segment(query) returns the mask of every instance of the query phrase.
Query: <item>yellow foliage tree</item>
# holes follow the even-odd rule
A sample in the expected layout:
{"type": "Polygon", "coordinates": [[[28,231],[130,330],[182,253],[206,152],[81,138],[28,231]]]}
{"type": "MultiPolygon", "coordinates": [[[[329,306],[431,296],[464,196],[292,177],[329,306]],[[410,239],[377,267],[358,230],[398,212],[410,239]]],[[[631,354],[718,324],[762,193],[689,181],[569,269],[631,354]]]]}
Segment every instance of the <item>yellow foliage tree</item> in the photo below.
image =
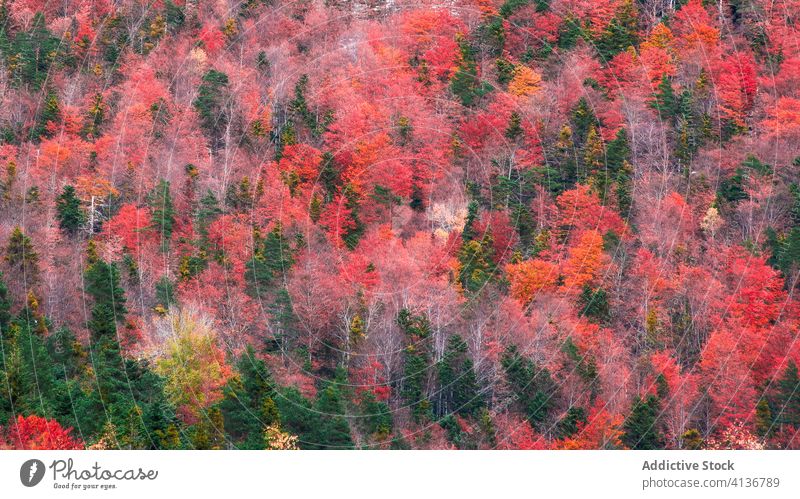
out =
{"type": "Polygon", "coordinates": [[[516,264],[510,264],[505,268],[511,285],[511,295],[516,299],[523,303],[528,303],[541,291],[552,290],[557,284],[559,273],[556,265],[546,261],[537,259],[524,261],[516,264]]]}
{"type": "Polygon", "coordinates": [[[169,397],[178,407],[185,419],[193,422],[210,406],[222,398],[221,389],[232,375],[232,369],[226,364],[224,352],[217,346],[216,335],[209,320],[187,310],[181,310],[170,314],[162,320],[161,330],[166,333],[165,352],[156,365],[156,371],[166,379],[165,391],[169,397]]]}
{"type": "Polygon", "coordinates": [[[515,67],[512,80],[510,81],[508,89],[511,94],[522,97],[533,95],[541,90],[542,80],[541,75],[529,67],[523,65],[519,65],[515,67]]]}

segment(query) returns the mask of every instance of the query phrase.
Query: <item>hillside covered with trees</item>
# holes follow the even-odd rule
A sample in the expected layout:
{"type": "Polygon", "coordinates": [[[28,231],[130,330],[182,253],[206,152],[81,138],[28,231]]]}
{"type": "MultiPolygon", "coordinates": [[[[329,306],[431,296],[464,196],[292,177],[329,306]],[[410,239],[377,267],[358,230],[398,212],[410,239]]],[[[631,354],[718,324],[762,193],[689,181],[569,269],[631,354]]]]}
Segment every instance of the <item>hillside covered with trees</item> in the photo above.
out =
{"type": "Polygon", "coordinates": [[[0,449],[605,449],[800,448],[800,301],[800,2],[796,0],[296,0],[1,0],[0,16],[0,449]]]}

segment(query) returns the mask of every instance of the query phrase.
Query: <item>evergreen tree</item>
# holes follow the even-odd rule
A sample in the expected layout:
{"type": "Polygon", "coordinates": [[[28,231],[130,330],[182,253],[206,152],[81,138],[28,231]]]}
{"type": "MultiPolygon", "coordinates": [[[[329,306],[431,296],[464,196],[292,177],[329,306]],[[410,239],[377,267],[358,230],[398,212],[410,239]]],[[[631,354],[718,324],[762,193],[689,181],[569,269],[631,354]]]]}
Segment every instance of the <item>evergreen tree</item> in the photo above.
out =
{"type": "Polygon", "coordinates": [[[39,259],[39,255],[34,249],[31,238],[24,234],[19,226],[15,226],[10,236],[5,252],[5,260],[11,268],[15,269],[29,286],[38,279],[39,271],[38,265],[39,259]]]}
{"type": "Polygon", "coordinates": [[[475,224],[478,220],[479,204],[478,202],[473,200],[468,203],[467,210],[467,214],[464,227],[462,231],[462,242],[470,241],[476,237],[475,224]]]}
{"type": "Polygon", "coordinates": [[[627,132],[625,128],[620,128],[617,133],[614,140],[608,143],[605,159],[610,175],[614,176],[618,175],[623,168],[625,163],[629,161],[631,152],[627,132]]]}
{"type": "Polygon", "coordinates": [[[168,250],[175,222],[175,210],[170,191],[170,184],[162,178],[148,197],[148,202],[151,207],[151,215],[153,227],[161,237],[161,245],[163,252],[168,250]]]}
{"type": "Polygon", "coordinates": [[[8,356],[9,361],[5,363],[7,380],[10,389],[7,401],[17,414],[34,414],[50,418],[62,417],[64,414],[57,411],[59,407],[59,391],[63,389],[63,384],[56,379],[53,362],[48,352],[43,339],[35,330],[35,324],[30,320],[31,314],[24,312],[11,323],[9,335],[3,349],[8,356]]]}
{"type": "Polygon", "coordinates": [[[344,403],[338,382],[332,381],[318,393],[314,406],[319,418],[308,438],[309,443],[316,448],[325,449],[345,449],[352,448],[353,444],[348,423],[344,415],[344,403]]]}
{"type": "Polygon", "coordinates": [[[564,342],[561,350],[572,365],[572,367],[579,376],[590,385],[591,396],[592,400],[596,394],[596,383],[598,375],[598,371],[595,359],[591,356],[581,352],[570,335],[564,342]]]}
{"type": "Polygon", "coordinates": [[[746,173],[743,168],[739,167],[735,171],[734,175],[722,180],[717,191],[717,198],[720,202],[720,204],[734,204],[741,200],[747,199],[748,195],[745,189],[744,185],[746,177],[746,173]]]}
{"type": "Polygon", "coordinates": [[[459,98],[463,105],[469,107],[474,105],[478,99],[490,91],[488,84],[481,82],[478,74],[475,56],[475,51],[466,39],[460,39],[459,42],[461,59],[451,80],[450,88],[454,95],[459,98]]]}
{"type": "Polygon", "coordinates": [[[466,342],[458,335],[452,335],[448,340],[443,357],[438,364],[438,380],[440,386],[436,414],[440,416],[456,413],[466,416],[475,414],[483,404],[481,391],[478,385],[472,362],[468,355],[466,342]]]}
{"type": "Polygon", "coordinates": [[[361,395],[359,402],[359,411],[361,415],[361,421],[366,433],[370,435],[377,435],[382,439],[391,434],[393,426],[391,411],[388,405],[384,402],[378,401],[374,393],[369,390],[365,390],[361,395]]]}
{"type": "Polygon", "coordinates": [[[11,308],[12,304],[8,289],[5,283],[3,274],[0,271],[0,341],[4,336],[4,335],[8,330],[9,323],[11,319],[11,308]]]}
{"type": "MultiPolygon", "coordinates": [[[[24,85],[29,85],[35,89],[41,88],[47,78],[50,68],[59,56],[61,41],[58,37],[53,36],[46,26],[46,21],[43,12],[36,12],[27,31],[17,33],[4,55],[9,54],[15,54],[17,62],[12,73],[12,81],[24,85]]],[[[7,25],[5,23],[3,27],[4,33],[7,25]]]]}
{"type": "Polygon", "coordinates": [[[73,378],[79,374],[81,367],[81,361],[85,354],[82,344],[78,340],[74,333],[68,327],[61,327],[54,333],[47,338],[47,349],[53,361],[56,376],[60,379],[67,380],[73,378]]]}
{"type": "Polygon", "coordinates": [[[30,130],[30,139],[37,140],[43,137],[50,137],[51,133],[48,127],[50,123],[59,124],[61,117],[61,110],[57,95],[51,92],[47,96],[37,119],[36,125],[30,130]]]}
{"type": "Polygon", "coordinates": [[[800,226],[800,186],[796,183],[792,182],[789,186],[790,202],[790,219],[793,226],[800,226]]]}
{"type": "Polygon", "coordinates": [[[506,138],[513,142],[520,138],[524,136],[524,131],[521,125],[521,118],[519,114],[515,111],[510,115],[509,123],[504,133],[506,138]]]}
{"type": "Polygon", "coordinates": [[[160,278],[155,287],[157,304],[167,310],[176,303],[175,296],[175,285],[171,279],[165,275],[160,278]]]}
{"type": "Polygon", "coordinates": [[[103,260],[97,259],[90,264],[86,269],[84,273],[84,277],[85,291],[93,297],[96,306],[103,306],[122,317],[127,311],[125,307],[126,300],[124,295],[124,291],[120,285],[120,280],[119,269],[115,263],[107,263],[103,260]]]}
{"type": "Polygon", "coordinates": [[[241,211],[252,210],[254,200],[253,193],[253,189],[247,176],[245,176],[237,183],[230,184],[226,192],[225,201],[226,205],[235,211],[241,211]]]}
{"type": "Polygon", "coordinates": [[[597,193],[601,200],[605,200],[607,194],[609,182],[609,173],[606,167],[605,150],[603,140],[596,127],[591,126],[588,133],[583,149],[582,160],[582,168],[578,175],[579,180],[586,178],[590,179],[592,187],[597,193]]]}
{"type": "Polygon", "coordinates": [[[671,120],[675,118],[678,108],[678,101],[668,76],[664,73],[658,86],[658,91],[653,96],[653,100],[650,105],[658,112],[662,120],[671,120]]]}
{"type": "Polygon", "coordinates": [[[212,222],[222,214],[222,211],[219,206],[219,203],[215,195],[209,190],[200,200],[199,205],[195,214],[195,225],[196,229],[203,239],[208,237],[208,229],[212,222]]]}
{"type": "Polygon", "coordinates": [[[65,185],[61,194],[56,200],[57,216],[61,230],[68,235],[73,235],[79,232],[85,225],[87,221],[87,217],[81,206],[81,202],[76,196],[74,187],[70,185],[65,185]]]}
{"type": "Polygon", "coordinates": [[[593,288],[586,284],[583,288],[579,299],[582,306],[582,315],[601,323],[608,322],[610,315],[607,292],[601,288],[593,288]]]}
{"type": "Polygon", "coordinates": [[[224,418],[221,411],[218,407],[212,407],[202,416],[200,420],[194,427],[194,433],[192,439],[194,449],[199,450],[221,450],[226,448],[225,435],[224,418]]]}
{"type": "Polygon", "coordinates": [[[787,285],[790,285],[798,270],[800,270],[800,227],[794,227],[789,230],[778,244],[775,261],[778,267],[787,278],[787,285]]]}
{"type": "Polygon", "coordinates": [[[324,133],[333,121],[333,113],[326,113],[321,121],[317,119],[317,114],[310,110],[308,104],[306,97],[306,93],[309,79],[307,74],[302,74],[295,86],[295,98],[290,102],[289,107],[294,116],[298,118],[308,129],[311,133],[313,137],[319,137],[324,133]]]}
{"type": "Polygon", "coordinates": [[[761,398],[756,406],[755,417],[756,434],[767,437],[772,431],[773,427],[773,420],[771,410],[768,402],[765,398],[761,398]]]}
{"type": "Polygon", "coordinates": [[[569,125],[564,124],[561,129],[557,140],[555,144],[553,159],[558,168],[558,175],[551,190],[556,195],[573,187],[578,180],[578,168],[576,158],[576,151],[572,136],[572,130],[569,125]]]}
{"type": "Polygon", "coordinates": [[[577,433],[581,424],[585,424],[587,421],[587,415],[584,408],[575,406],[571,406],[563,418],[558,422],[558,434],[560,438],[567,438],[571,437],[577,433]]]}
{"type": "Polygon", "coordinates": [[[92,103],[87,113],[86,120],[83,131],[83,134],[88,137],[94,137],[100,135],[100,130],[99,129],[103,122],[105,117],[105,104],[102,94],[96,93],[92,99],[92,103]]]}
{"type": "Polygon", "coordinates": [[[257,230],[254,235],[254,249],[252,258],[246,264],[245,279],[248,283],[250,292],[257,296],[263,295],[267,289],[271,286],[276,278],[281,278],[287,273],[294,262],[294,256],[293,251],[288,242],[284,237],[281,225],[277,224],[263,239],[257,230]]]}
{"type": "Polygon", "coordinates": [[[257,357],[252,346],[248,345],[238,360],[237,369],[239,376],[231,379],[225,387],[223,399],[219,406],[223,414],[226,431],[238,448],[257,449],[262,447],[262,431],[265,426],[280,425],[281,417],[273,399],[276,394],[275,389],[275,384],[263,360],[257,357]]]}
{"type": "Polygon", "coordinates": [[[588,137],[591,128],[599,129],[600,123],[591,107],[585,97],[581,97],[572,112],[571,117],[571,138],[576,147],[582,148],[588,137]]]}
{"type": "Polygon", "coordinates": [[[800,428],[800,378],[797,365],[793,360],[789,360],[787,366],[778,382],[773,405],[773,413],[776,425],[788,425],[796,428],[800,428]]]}
{"type": "Polygon", "coordinates": [[[429,354],[424,346],[430,335],[430,325],[427,318],[423,315],[413,315],[408,309],[402,309],[398,315],[398,323],[406,338],[407,345],[404,350],[404,372],[401,389],[402,396],[410,408],[415,422],[419,423],[424,419],[430,417],[431,406],[427,396],[427,375],[429,367],[429,354]]]}
{"type": "Polygon", "coordinates": [[[227,75],[221,72],[211,69],[204,74],[201,84],[198,89],[198,95],[193,104],[199,115],[201,125],[212,139],[212,146],[216,147],[220,144],[222,133],[227,125],[229,118],[227,111],[225,109],[225,100],[224,93],[229,83],[227,75]]]}
{"type": "Polygon", "coordinates": [[[660,401],[656,396],[651,395],[644,399],[637,397],[635,400],[630,414],[626,420],[623,426],[624,433],[621,439],[626,446],[632,449],[643,450],[650,450],[663,448],[663,436],[659,430],[658,418],[660,407],[660,401]]]}
{"type": "Polygon", "coordinates": [[[459,251],[458,258],[460,263],[459,280],[465,293],[477,293],[490,281],[494,274],[496,269],[496,265],[491,257],[494,251],[491,235],[487,233],[480,240],[474,239],[465,242],[459,251]]]}
{"type": "Polygon", "coordinates": [[[615,14],[596,42],[596,47],[603,61],[608,62],[617,54],[633,46],[635,47],[638,42],[638,19],[636,9],[632,0],[624,0],[617,10],[615,14]]]}
{"type": "Polygon", "coordinates": [[[517,403],[524,412],[531,423],[535,425],[540,425],[544,422],[555,403],[555,398],[557,391],[557,386],[552,379],[549,371],[545,368],[537,366],[534,362],[521,355],[516,347],[512,345],[505,350],[501,359],[501,363],[508,383],[517,403]]]}
{"type": "Polygon", "coordinates": [[[266,347],[267,351],[273,351],[278,350],[283,354],[289,349],[290,342],[297,336],[299,323],[293,308],[291,298],[286,288],[283,287],[276,292],[275,299],[268,310],[273,328],[274,334],[272,338],[268,339],[266,347]]]}

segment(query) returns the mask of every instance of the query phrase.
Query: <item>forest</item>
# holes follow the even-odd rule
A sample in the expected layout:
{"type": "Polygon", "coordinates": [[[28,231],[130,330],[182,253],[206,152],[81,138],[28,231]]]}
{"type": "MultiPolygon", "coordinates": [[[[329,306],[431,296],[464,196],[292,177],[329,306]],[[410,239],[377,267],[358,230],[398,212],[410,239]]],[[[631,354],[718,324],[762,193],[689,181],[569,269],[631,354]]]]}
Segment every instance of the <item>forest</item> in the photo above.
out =
{"type": "Polygon", "coordinates": [[[796,295],[800,271],[800,0],[0,0],[0,449],[800,449],[800,304],[796,295]]]}

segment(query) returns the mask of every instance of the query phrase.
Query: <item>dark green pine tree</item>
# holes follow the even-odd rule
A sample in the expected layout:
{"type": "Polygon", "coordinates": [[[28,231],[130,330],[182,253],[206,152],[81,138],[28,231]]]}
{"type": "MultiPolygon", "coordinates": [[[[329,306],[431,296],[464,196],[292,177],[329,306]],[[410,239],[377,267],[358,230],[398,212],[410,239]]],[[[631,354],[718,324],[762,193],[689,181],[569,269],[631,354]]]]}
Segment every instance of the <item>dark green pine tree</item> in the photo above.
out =
{"type": "Polygon", "coordinates": [[[280,223],[276,225],[265,237],[261,237],[257,230],[254,234],[254,250],[252,258],[246,264],[245,276],[250,292],[256,296],[263,295],[277,278],[281,278],[287,273],[294,262],[294,253],[289,243],[285,238],[280,223]]]}
{"type": "Polygon", "coordinates": [[[81,206],[81,202],[76,196],[74,187],[70,185],[65,185],[61,194],[56,200],[57,216],[61,230],[66,234],[71,235],[75,235],[86,225],[87,219],[86,214],[81,206]]]}
{"type": "Polygon", "coordinates": [[[777,384],[776,394],[774,399],[772,412],[775,418],[776,426],[789,425],[795,428],[800,428],[800,375],[798,375],[798,368],[796,364],[793,360],[789,360],[788,364],[777,384]]]}
{"type": "Polygon", "coordinates": [[[511,114],[508,125],[504,133],[506,138],[513,142],[520,138],[524,136],[524,131],[521,125],[521,117],[516,111],[511,114]]]}
{"type": "Polygon", "coordinates": [[[26,283],[29,286],[38,279],[39,271],[38,265],[39,259],[39,255],[34,249],[31,238],[23,233],[22,229],[17,225],[12,231],[5,252],[5,260],[11,268],[15,270],[26,283]]]}
{"type": "Polygon", "coordinates": [[[766,262],[774,268],[780,269],[780,263],[779,265],[782,242],[776,230],[770,226],[765,229],[765,236],[764,248],[769,251],[769,257],[766,262]]]}
{"type": "Polygon", "coordinates": [[[790,202],[790,219],[793,226],[800,226],[800,186],[796,183],[792,182],[789,186],[790,202]]]}
{"type": "Polygon", "coordinates": [[[478,99],[490,91],[490,86],[480,81],[478,74],[475,56],[475,51],[466,39],[461,39],[459,42],[461,58],[460,62],[451,80],[450,88],[453,93],[461,102],[465,106],[470,107],[477,103],[478,99]]]}
{"type": "Polygon", "coordinates": [[[295,86],[295,98],[290,102],[289,107],[294,116],[300,119],[314,137],[319,137],[325,132],[332,121],[333,116],[332,113],[326,113],[321,121],[317,117],[317,113],[312,112],[309,108],[306,95],[309,79],[308,75],[302,74],[295,86]]]}
{"type": "Polygon", "coordinates": [[[685,90],[679,95],[677,106],[675,149],[675,155],[684,169],[684,174],[688,174],[688,165],[700,144],[701,137],[698,136],[697,123],[697,119],[694,109],[694,98],[692,94],[689,90],[685,90]]]}
{"type": "Polygon", "coordinates": [[[17,414],[33,414],[50,418],[60,418],[65,415],[58,410],[60,406],[59,402],[60,396],[58,392],[64,388],[63,383],[56,379],[53,362],[48,352],[43,339],[36,332],[36,325],[32,319],[32,314],[24,309],[17,318],[12,322],[8,339],[4,344],[3,349],[8,356],[9,361],[5,363],[7,376],[11,392],[7,401],[17,414]]]}
{"type": "Polygon", "coordinates": [[[56,376],[65,380],[71,379],[78,375],[82,366],[81,363],[85,353],[82,345],[78,340],[75,334],[68,327],[61,327],[47,338],[47,348],[54,363],[56,376]]]}
{"type": "Polygon", "coordinates": [[[91,296],[95,302],[88,325],[90,340],[87,361],[91,367],[83,384],[92,388],[88,393],[79,393],[75,403],[75,418],[84,435],[99,436],[107,422],[112,423],[116,429],[116,441],[113,445],[122,448],[161,448],[163,439],[160,435],[166,435],[169,427],[177,424],[174,409],[166,399],[163,387],[164,380],[155,373],[146,360],[135,360],[123,356],[117,334],[118,324],[126,314],[124,290],[120,286],[119,272],[115,264],[110,264],[96,257],[90,249],[90,265],[84,273],[85,292],[91,296]]]}
{"type": "Polygon", "coordinates": [[[532,424],[541,426],[556,403],[557,387],[547,369],[536,365],[533,361],[521,355],[515,346],[509,346],[503,354],[501,362],[506,379],[515,398],[516,402],[532,424]]]}
{"type": "Polygon", "coordinates": [[[360,214],[360,196],[355,188],[350,183],[343,188],[343,194],[346,200],[345,207],[350,210],[350,217],[353,223],[354,227],[348,230],[342,238],[348,249],[355,249],[366,229],[365,224],[361,221],[360,214]]]}
{"type": "Polygon", "coordinates": [[[592,128],[599,129],[600,123],[595,114],[588,101],[585,97],[581,97],[571,114],[571,140],[576,148],[581,149],[585,143],[592,128]]]}
{"type": "Polygon", "coordinates": [[[405,336],[406,344],[404,351],[404,370],[401,389],[401,394],[405,402],[410,409],[415,422],[420,422],[431,417],[431,405],[427,395],[427,381],[430,359],[430,355],[425,346],[430,335],[430,323],[425,315],[415,315],[406,309],[402,309],[397,316],[398,323],[405,336]]]}
{"type": "Polygon", "coordinates": [[[95,300],[95,307],[104,307],[121,318],[127,311],[125,307],[126,301],[123,290],[120,285],[120,275],[118,267],[115,263],[108,263],[100,259],[96,259],[89,264],[84,273],[84,279],[85,291],[95,300]]]}
{"type": "Polygon", "coordinates": [[[661,119],[670,121],[674,120],[678,111],[678,99],[675,94],[671,83],[666,73],[664,73],[658,86],[657,92],[653,94],[653,100],[649,105],[658,112],[661,119]]]}
{"type": "Polygon", "coordinates": [[[368,435],[373,435],[377,434],[382,437],[390,435],[392,431],[393,425],[391,410],[387,404],[378,400],[373,392],[369,390],[366,390],[361,394],[358,407],[361,417],[361,424],[368,435]]]}
{"type": "Polygon", "coordinates": [[[263,431],[264,427],[275,424],[280,425],[280,416],[273,399],[276,395],[274,382],[263,360],[257,357],[253,348],[249,344],[237,362],[238,377],[231,379],[224,389],[224,397],[220,404],[227,433],[238,448],[253,449],[263,449],[263,431]]]}
{"type": "Polygon", "coordinates": [[[587,415],[585,409],[581,407],[573,406],[568,409],[566,415],[558,422],[558,434],[560,438],[569,438],[578,432],[581,424],[585,424],[587,421],[587,415]]]}
{"type": "Polygon", "coordinates": [[[156,298],[157,303],[165,309],[167,309],[176,304],[175,293],[175,284],[168,276],[164,275],[157,282],[155,286],[156,298]]]}
{"type": "Polygon", "coordinates": [[[308,437],[310,445],[320,449],[348,449],[353,448],[353,443],[348,422],[345,416],[344,403],[340,388],[341,382],[334,380],[329,382],[317,395],[314,408],[318,415],[317,423],[308,437]]]}
{"type": "Polygon", "coordinates": [[[212,147],[219,147],[223,133],[229,118],[225,109],[225,91],[229,82],[226,74],[212,69],[206,72],[202,78],[202,82],[198,89],[198,95],[193,104],[199,115],[201,125],[211,138],[212,147]]]}
{"type": "Polygon", "coordinates": [[[572,188],[578,180],[578,167],[577,160],[578,154],[574,144],[572,128],[568,124],[564,124],[559,132],[558,138],[554,145],[552,158],[557,170],[551,183],[550,191],[555,195],[557,195],[572,188]]]}
{"type": "Polygon", "coordinates": [[[606,148],[606,162],[609,172],[612,177],[616,177],[623,168],[625,162],[630,161],[630,155],[631,151],[627,132],[625,128],[620,128],[615,137],[615,139],[609,142],[606,148]]]}
{"type": "Polygon", "coordinates": [[[266,339],[265,350],[268,352],[279,352],[284,356],[299,333],[299,321],[294,311],[292,301],[287,289],[283,287],[276,292],[275,298],[268,311],[272,326],[273,336],[266,339]]]}
{"type": "Polygon", "coordinates": [[[469,358],[467,345],[459,335],[452,335],[448,340],[443,357],[439,362],[437,367],[439,387],[439,393],[437,398],[436,411],[437,416],[441,417],[449,414],[456,413],[466,416],[474,415],[483,405],[483,400],[471,359],[469,358]]]}
{"type": "Polygon", "coordinates": [[[459,280],[465,293],[478,293],[492,278],[496,270],[496,264],[492,258],[494,251],[491,234],[487,233],[480,240],[476,239],[465,241],[458,253],[458,257],[460,264],[459,280]]]}
{"type": "Polygon", "coordinates": [[[197,231],[204,239],[208,237],[208,229],[212,222],[222,214],[222,211],[219,205],[219,202],[213,192],[209,190],[200,200],[195,216],[195,226],[197,231]]]}
{"type": "Polygon", "coordinates": [[[35,126],[31,128],[30,134],[31,140],[37,140],[43,137],[49,137],[52,133],[47,129],[50,123],[57,125],[61,119],[61,110],[57,95],[51,91],[48,95],[37,119],[35,126]]]}
{"type": "Polygon", "coordinates": [[[792,227],[785,235],[783,239],[779,244],[777,258],[777,266],[787,278],[787,285],[791,285],[792,281],[800,267],[800,227],[792,227]]]}
{"type": "Polygon", "coordinates": [[[26,31],[17,33],[5,54],[16,54],[18,62],[12,74],[14,84],[29,85],[35,89],[39,89],[45,82],[51,66],[60,53],[61,40],[53,35],[47,28],[44,13],[36,12],[30,25],[30,29],[26,31]]]}
{"type": "Polygon", "coordinates": [[[226,448],[224,418],[219,407],[212,407],[202,415],[199,422],[193,426],[192,444],[195,450],[221,450],[226,448]]]}
{"type": "Polygon", "coordinates": [[[168,251],[175,222],[175,210],[170,191],[170,183],[162,179],[148,196],[148,202],[151,207],[151,213],[152,225],[161,238],[161,245],[162,251],[168,251]]]}
{"type": "Polygon", "coordinates": [[[638,20],[636,10],[631,0],[626,0],[620,6],[613,17],[596,42],[596,47],[603,61],[608,62],[616,55],[632,46],[638,45],[638,20]]]}
{"type": "Polygon", "coordinates": [[[623,426],[624,432],[622,438],[623,443],[628,447],[632,449],[643,450],[650,450],[663,448],[664,443],[664,439],[659,429],[658,417],[660,408],[660,399],[654,395],[650,395],[645,399],[637,397],[634,402],[630,413],[623,426]]]}
{"type": "Polygon", "coordinates": [[[585,316],[599,323],[607,322],[610,318],[610,311],[607,292],[601,288],[593,288],[587,284],[583,288],[579,298],[582,308],[581,315],[585,316]]]}
{"type": "Polygon", "coordinates": [[[717,191],[717,198],[721,205],[730,204],[734,204],[740,201],[749,198],[744,186],[747,173],[740,167],[735,170],[735,174],[730,177],[722,179],[717,191]]]}
{"type": "Polygon", "coordinates": [[[1,341],[8,329],[11,318],[11,305],[12,307],[11,299],[9,295],[9,291],[4,279],[2,272],[0,272],[0,339],[1,341]]]}
{"type": "Polygon", "coordinates": [[[470,241],[476,237],[475,224],[478,220],[479,204],[478,202],[473,200],[469,202],[467,209],[467,214],[464,227],[462,231],[462,242],[470,241]]]}

